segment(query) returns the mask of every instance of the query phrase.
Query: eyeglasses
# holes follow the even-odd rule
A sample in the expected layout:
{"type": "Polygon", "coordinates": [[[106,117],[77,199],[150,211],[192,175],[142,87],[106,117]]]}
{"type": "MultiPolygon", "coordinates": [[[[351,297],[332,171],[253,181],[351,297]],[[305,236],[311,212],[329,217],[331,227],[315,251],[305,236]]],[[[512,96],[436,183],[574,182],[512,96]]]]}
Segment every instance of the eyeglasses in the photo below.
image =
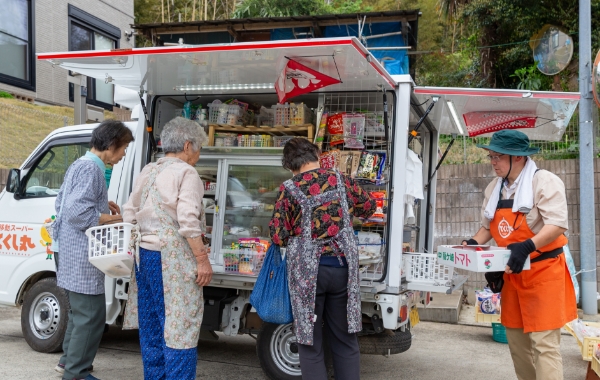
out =
{"type": "Polygon", "coordinates": [[[496,162],[497,162],[501,159],[499,158],[503,156],[506,154],[501,154],[499,155],[490,155],[486,156],[491,160],[489,161],[496,162]]]}

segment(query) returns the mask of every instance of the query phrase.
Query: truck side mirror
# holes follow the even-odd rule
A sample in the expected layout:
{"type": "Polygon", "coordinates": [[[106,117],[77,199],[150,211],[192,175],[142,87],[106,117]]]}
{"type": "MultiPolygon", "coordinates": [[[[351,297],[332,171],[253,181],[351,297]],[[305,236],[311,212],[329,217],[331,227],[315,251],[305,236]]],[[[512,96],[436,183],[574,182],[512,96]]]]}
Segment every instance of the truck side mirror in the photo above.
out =
{"type": "Polygon", "coordinates": [[[7,180],[6,188],[7,192],[15,193],[14,194],[15,199],[20,199],[20,177],[21,173],[19,169],[11,169],[9,172],[7,180]]]}

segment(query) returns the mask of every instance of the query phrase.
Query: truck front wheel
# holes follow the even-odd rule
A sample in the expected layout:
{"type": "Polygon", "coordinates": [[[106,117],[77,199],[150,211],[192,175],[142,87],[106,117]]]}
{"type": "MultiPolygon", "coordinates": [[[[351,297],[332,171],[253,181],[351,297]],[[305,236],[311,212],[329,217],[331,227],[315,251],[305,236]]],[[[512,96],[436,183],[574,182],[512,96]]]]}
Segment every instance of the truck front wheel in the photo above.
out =
{"type": "Polygon", "coordinates": [[[42,279],[34,284],[25,295],[21,315],[21,325],[23,334],[26,341],[32,349],[39,352],[52,353],[60,351],[67,327],[69,303],[67,294],[63,289],[58,287],[56,283],[56,278],[51,277],[42,279]]]}
{"type": "Polygon", "coordinates": [[[258,335],[257,340],[257,354],[262,369],[269,378],[275,380],[296,380],[301,379],[301,375],[300,362],[296,340],[291,324],[281,325],[264,322],[258,335]]]}

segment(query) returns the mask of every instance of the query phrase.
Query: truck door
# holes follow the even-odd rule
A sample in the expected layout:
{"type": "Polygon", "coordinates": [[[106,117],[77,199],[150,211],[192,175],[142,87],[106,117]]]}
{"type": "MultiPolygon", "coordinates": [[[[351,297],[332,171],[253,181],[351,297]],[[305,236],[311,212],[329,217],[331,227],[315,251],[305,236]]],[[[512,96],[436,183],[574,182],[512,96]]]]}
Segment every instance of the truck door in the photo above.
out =
{"type": "Polygon", "coordinates": [[[90,132],[85,132],[85,136],[80,136],[50,140],[21,168],[21,186],[13,193],[4,191],[0,198],[0,254],[3,258],[0,270],[0,303],[15,304],[17,295],[22,285],[30,276],[43,271],[55,271],[55,264],[50,249],[51,237],[43,226],[45,220],[55,214],[55,200],[64,178],[65,173],[70,164],[83,155],[89,148],[90,132]]]}

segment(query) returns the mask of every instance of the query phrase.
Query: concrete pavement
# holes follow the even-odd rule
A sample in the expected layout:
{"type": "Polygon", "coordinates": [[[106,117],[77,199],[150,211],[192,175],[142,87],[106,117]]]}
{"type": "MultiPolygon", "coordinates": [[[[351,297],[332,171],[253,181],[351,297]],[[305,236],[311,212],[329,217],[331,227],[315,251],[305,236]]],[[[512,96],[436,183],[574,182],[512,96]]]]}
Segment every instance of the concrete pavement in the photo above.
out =
{"type": "MultiPolygon", "coordinates": [[[[507,345],[493,342],[491,328],[460,324],[456,325],[427,322],[422,322],[413,329],[414,336],[412,346],[407,352],[389,357],[365,355],[361,356],[361,380],[388,379],[425,380],[433,379],[456,380],[516,380],[507,345]]],[[[42,354],[31,350],[20,333],[20,309],[0,307],[0,379],[50,379],[55,380],[61,378],[53,369],[61,354],[42,354]]],[[[249,336],[229,337],[220,334],[219,342],[201,341],[198,350],[198,364],[197,375],[199,379],[242,379],[246,380],[265,379],[258,362],[254,340],[249,336]]],[[[140,350],[136,331],[122,331],[112,328],[103,338],[99,352],[94,363],[95,370],[94,375],[103,380],[135,380],[143,378],[140,350]]],[[[587,364],[582,360],[575,338],[563,334],[561,344],[564,363],[565,380],[584,380],[587,364]]]]}

